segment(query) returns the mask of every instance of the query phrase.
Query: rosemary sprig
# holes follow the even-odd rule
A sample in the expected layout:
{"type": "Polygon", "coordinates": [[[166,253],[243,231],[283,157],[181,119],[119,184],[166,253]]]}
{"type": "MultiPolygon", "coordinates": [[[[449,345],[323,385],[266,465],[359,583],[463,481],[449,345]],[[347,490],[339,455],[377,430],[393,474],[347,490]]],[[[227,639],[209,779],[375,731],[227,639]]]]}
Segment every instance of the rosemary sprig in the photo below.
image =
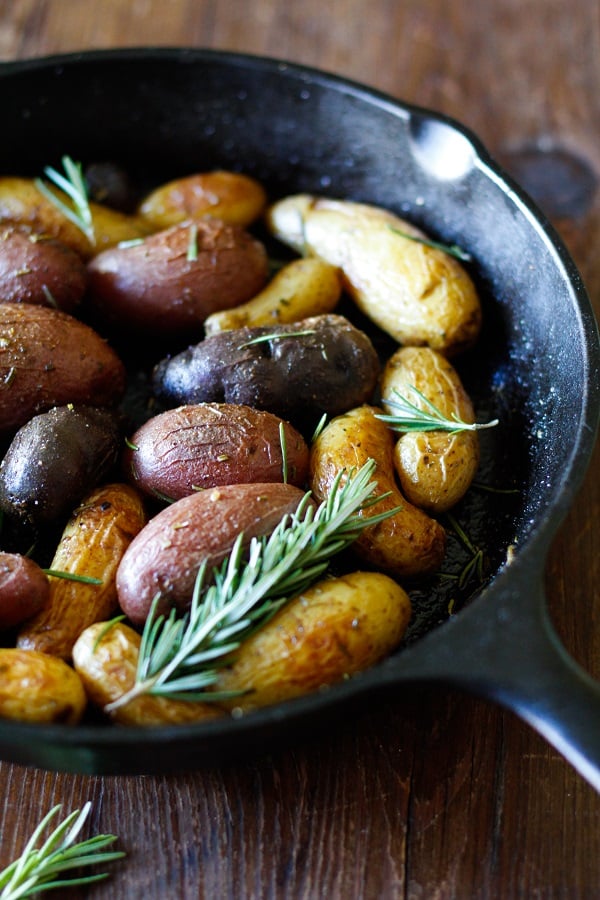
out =
{"type": "Polygon", "coordinates": [[[425,237],[412,234],[403,231],[394,226],[390,225],[389,227],[394,233],[407,239],[441,251],[462,261],[468,262],[472,260],[472,255],[456,244],[449,245],[429,239],[425,237]]]}
{"type": "Polygon", "coordinates": [[[373,498],[375,462],[369,459],[358,471],[338,473],[328,497],[315,509],[310,502],[310,493],[306,493],[295,512],[284,517],[269,537],[252,538],[244,560],[243,534],[239,535],[229,556],[214,573],[214,582],[204,591],[206,565],[201,566],[197,576],[189,613],[179,619],[173,609],[168,617],[155,616],[156,597],[142,635],[135,686],[105,708],[108,712],[141,695],[150,694],[188,700],[220,700],[225,695],[206,691],[218,678],[218,669],[246,638],[268,621],[286,600],[300,593],[324,574],[330,559],[356,538],[364,528],[379,522],[398,511],[393,509],[369,517],[361,516],[360,512],[378,502],[382,497],[373,498]]]}
{"type": "Polygon", "coordinates": [[[46,575],[61,579],[92,585],[101,585],[103,580],[90,576],[82,575],[61,570],[58,570],[50,568],[41,569],[46,575]]]}
{"type": "Polygon", "coordinates": [[[64,201],[51,190],[41,178],[36,179],[35,184],[38,189],[59,211],[84,233],[91,243],[95,245],[95,235],[87,188],[83,174],[81,164],[74,161],[68,156],[62,156],[62,163],[65,175],[50,166],[44,168],[44,176],[72,200],[72,205],[64,201]]]}
{"type": "Polygon", "coordinates": [[[14,900],[18,898],[29,897],[39,892],[95,882],[107,877],[108,872],[84,876],[63,878],[63,872],[101,863],[112,862],[125,856],[125,852],[105,850],[117,837],[111,834],[101,834],[80,842],[75,841],[91,808],[91,803],[87,802],[81,811],[76,810],[68,815],[52,832],[40,847],[36,845],[43,831],[61,809],[60,804],[51,809],[36,828],[20,856],[0,873],[0,900],[14,900]]]}
{"type": "Polygon", "coordinates": [[[422,406],[412,402],[396,390],[392,392],[398,399],[383,399],[383,403],[397,410],[397,414],[375,414],[377,418],[387,423],[392,430],[403,432],[443,431],[452,433],[462,431],[472,431],[495,427],[498,423],[497,418],[486,423],[466,423],[454,414],[448,419],[424,394],[413,385],[408,385],[420,399],[422,406]]]}

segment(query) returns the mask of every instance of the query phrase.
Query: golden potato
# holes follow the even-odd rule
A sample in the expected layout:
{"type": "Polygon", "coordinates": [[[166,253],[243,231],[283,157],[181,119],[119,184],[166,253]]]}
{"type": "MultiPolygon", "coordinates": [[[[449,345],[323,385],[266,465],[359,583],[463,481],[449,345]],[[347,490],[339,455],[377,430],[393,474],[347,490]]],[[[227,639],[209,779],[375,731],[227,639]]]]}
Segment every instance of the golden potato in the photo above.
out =
{"type": "Polygon", "coordinates": [[[411,605],[407,593],[387,575],[373,572],[354,572],[347,575],[323,580],[290,601],[269,622],[247,639],[235,653],[232,665],[221,671],[214,691],[244,691],[242,695],[222,702],[222,706],[247,711],[319,690],[376,664],[395,649],[403,637],[411,615],[411,605]]]}
{"type": "Polygon", "coordinates": [[[209,217],[231,224],[248,226],[260,216],[266,206],[267,198],[262,185],[254,179],[242,174],[221,170],[195,174],[173,180],[158,187],[145,197],[138,209],[140,216],[151,224],[155,230],[163,229],[190,219],[209,217]]]}
{"type": "MultiPolygon", "coordinates": [[[[37,187],[34,179],[6,176],[0,178],[0,223],[26,226],[34,232],[58,239],[86,259],[121,242],[143,238],[151,229],[146,222],[94,202],[90,202],[95,241],[91,242],[84,232],[64,215],[37,187]]],[[[71,203],[63,193],[49,186],[50,190],[63,202],[71,203]]]]}
{"type": "Polygon", "coordinates": [[[334,481],[342,470],[358,469],[372,458],[377,464],[375,475],[377,486],[373,496],[383,497],[378,503],[362,512],[367,517],[398,507],[399,511],[381,522],[364,529],[353,545],[357,555],[374,567],[398,577],[414,576],[432,572],[438,569],[444,557],[446,537],[443,527],[435,520],[406,500],[396,484],[393,460],[394,436],[385,424],[376,418],[377,408],[364,405],[334,419],[326,426],[313,443],[310,462],[310,487],[318,502],[326,499],[334,481]]]}
{"type": "Polygon", "coordinates": [[[116,571],[126,549],[145,524],[146,516],[140,495],[132,487],[122,484],[108,484],[96,489],[86,497],[75,511],[65,528],[50,567],[53,570],[100,580],[101,584],[91,584],[58,577],[50,577],[50,589],[48,598],[42,609],[22,626],[17,637],[17,646],[23,649],[33,649],[70,660],[73,645],[81,632],[92,623],[104,620],[118,611],[116,571]]]}
{"type": "Polygon", "coordinates": [[[302,194],[288,197],[274,204],[267,212],[267,222],[274,236],[304,255],[317,256],[342,270],[344,286],[363,313],[400,343],[407,345],[428,345],[449,356],[473,344],[479,333],[481,321],[480,302],[473,282],[459,262],[449,254],[413,238],[425,238],[423,232],[388,211],[369,205],[302,194]]]}
{"type": "MultiPolygon", "coordinates": [[[[91,703],[102,709],[118,700],[134,686],[141,638],[137,632],[122,622],[108,623],[104,622],[91,625],[83,631],[73,647],[73,663],[91,703]]],[[[171,700],[145,693],[107,713],[119,724],[145,726],[183,723],[215,718],[224,713],[216,704],[171,700]]]]}
{"type": "MultiPolygon", "coordinates": [[[[407,432],[398,439],[394,451],[394,461],[403,494],[414,504],[435,513],[447,511],[463,497],[473,480],[479,463],[479,438],[476,431],[455,431],[407,432]]],[[[381,383],[382,406],[389,415],[397,413],[393,404],[394,398],[399,394],[421,409],[426,409],[426,404],[412,388],[414,387],[448,419],[456,417],[469,425],[475,421],[473,405],[461,382],[459,375],[450,362],[437,352],[428,348],[401,348],[390,358],[383,371],[381,383]]]]}
{"type": "Polygon", "coordinates": [[[294,260],[286,265],[272,278],[261,292],[249,301],[234,308],[211,314],[203,324],[207,336],[221,331],[244,327],[277,325],[297,322],[306,318],[332,312],[337,305],[341,294],[341,279],[338,269],[317,258],[304,258],[294,260]]]}
{"type": "Polygon", "coordinates": [[[87,705],[87,699],[81,680],[75,671],[63,660],[41,652],[16,648],[0,648],[0,718],[32,722],[78,724],[87,705]]]}

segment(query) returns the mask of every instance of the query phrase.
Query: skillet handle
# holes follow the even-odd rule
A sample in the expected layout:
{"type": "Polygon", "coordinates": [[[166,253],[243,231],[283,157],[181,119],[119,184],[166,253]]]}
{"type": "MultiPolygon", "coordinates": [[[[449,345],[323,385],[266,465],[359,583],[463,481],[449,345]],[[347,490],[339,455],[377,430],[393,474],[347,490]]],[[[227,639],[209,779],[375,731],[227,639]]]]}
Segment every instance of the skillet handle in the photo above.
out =
{"type": "Polygon", "coordinates": [[[517,714],[555,747],[596,790],[600,792],[600,683],[592,678],[567,652],[556,633],[547,611],[541,576],[532,584],[530,571],[528,581],[502,597],[501,602],[496,604],[497,597],[482,598],[482,604],[476,603],[431,635],[432,641],[428,649],[421,646],[409,665],[412,676],[420,680],[441,681],[493,701],[517,714]],[[494,602],[493,610],[485,601],[494,602]]]}

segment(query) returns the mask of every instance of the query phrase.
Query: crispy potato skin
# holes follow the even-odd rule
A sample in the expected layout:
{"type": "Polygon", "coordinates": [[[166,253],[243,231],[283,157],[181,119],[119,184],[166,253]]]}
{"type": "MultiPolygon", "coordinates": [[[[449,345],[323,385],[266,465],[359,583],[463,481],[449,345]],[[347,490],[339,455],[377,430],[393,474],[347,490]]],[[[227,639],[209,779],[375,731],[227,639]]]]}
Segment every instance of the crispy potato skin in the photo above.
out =
{"type": "MultiPolygon", "coordinates": [[[[394,461],[402,491],[411,502],[434,513],[442,513],[454,506],[465,494],[473,480],[479,463],[479,438],[476,431],[449,433],[441,432],[415,432],[402,435],[394,447],[394,461]]],[[[381,383],[382,406],[388,414],[394,415],[394,406],[385,400],[394,400],[394,390],[420,407],[424,407],[423,400],[410,389],[412,385],[440,410],[446,418],[457,417],[468,424],[476,421],[473,405],[454,367],[445,357],[429,348],[406,348],[401,348],[390,358],[383,371],[381,383]]]]}
{"type": "Polygon", "coordinates": [[[63,660],[41,652],[16,648],[0,648],[0,718],[39,723],[61,723],[73,725],[80,721],[87,705],[87,700],[81,679],[75,671],[63,660]]]}
{"type": "Polygon", "coordinates": [[[280,702],[318,690],[374,665],[392,652],[400,643],[410,619],[411,607],[408,595],[396,582],[382,573],[354,572],[343,576],[323,580],[292,600],[265,625],[240,646],[230,667],[221,671],[213,690],[249,692],[221,703],[224,707],[241,709],[245,711],[280,702]]]}
{"type": "Polygon", "coordinates": [[[303,319],[332,312],[338,304],[342,288],[340,275],[337,268],[315,257],[292,260],[276,273],[261,292],[246,303],[229,310],[214,313],[207,318],[204,324],[205,334],[209,335],[234,328],[264,326],[293,323],[303,319]]]}
{"type": "MultiPolygon", "coordinates": [[[[94,243],[37,189],[34,179],[8,176],[0,178],[0,223],[25,226],[34,232],[60,240],[85,260],[98,253],[123,241],[143,238],[150,229],[143,219],[138,219],[91,201],[90,206],[95,236],[94,243]]],[[[64,201],[64,195],[55,189],[56,194],[64,201]]]]}
{"type": "Polygon", "coordinates": [[[35,614],[47,601],[50,589],[48,578],[41,568],[30,558],[14,553],[0,552],[0,630],[11,628],[21,623],[35,614]]]}
{"type": "Polygon", "coordinates": [[[149,494],[156,494],[176,500],[200,490],[226,484],[280,482],[284,481],[284,457],[280,432],[282,427],[288,483],[300,486],[305,483],[308,472],[309,449],[302,435],[288,423],[273,414],[237,404],[196,404],[168,410],[150,419],[133,434],[123,455],[124,471],[133,484],[149,494]]]}
{"type": "MultiPolygon", "coordinates": [[[[135,630],[121,622],[110,624],[98,623],[85,628],[73,647],[73,662],[90,702],[101,709],[120,698],[134,685],[141,638],[135,630]]],[[[215,718],[224,714],[216,704],[173,700],[146,694],[133,699],[109,714],[112,720],[122,725],[151,726],[191,722],[215,718]]]]}
{"type": "Polygon", "coordinates": [[[352,545],[357,554],[372,566],[400,578],[430,573],[438,569],[444,557],[446,538],[444,529],[437,521],[407,501],[396,484],[393,461],[394,437],[385,424],[376,418],[377,408],[365,405],[336,418],[325,427],[313,444],[311,451],[309,484],[317,501],[323,501],[328,495],[334,480],[341,470],[359,468],[371,458],[377,462],[375,477],[377,487],[373,496],[389,495],[361,513],[366,517],[401,506],[397,513],[372,527],[366,528],[352,545]]]}
{"type": "Polygon", "coordinates": [[[43,237],[24,227],[14,226],[0,227],[0,302],[29,303],[46,306],[53,306],[70,314],[79,304],[86,288],[87,274],[84,262],[77,253],[58,240],[43,237]]]}
{"type": "Polygon", "coordinates": [[[118,611],[116,583],[116,570],[127,548],[146,522],[146,514],[140,495],[128,485],[116,483],[102,486],[90,493],[76,510],[65,528],[50,567],[54,570],[99,579],[101,584],[89,584],[51,576],[49,596],[43,608],[23,625],[17,636],[17,646],[23,649],[32,649],[70,660],[73,645],[81,632],[91,624],[106,619],[118,611]]]}
{"type": "Polygon", "coordinates": [[[156,611],[167,614],[173,606],[185,612],[189,606],[198,569],[205,560],[207,567],[207,578],[229,553],[238,535],[243,532],[246,544],[254,536],[270,534],[285,515],[295,512],[305,492],[289,484],[267,483],[228,485],[196,493],[177,501],[154,516],[126,550],[117,572],[118,603],[134,625],[142,625],[146,620],[155,595],[162,595],[156,611]]]}
{"type": "Polygon", "coordinates": [[[316,256],[341,269],[344,286],[362,312],[402,345],[428,345],[448,356],[454,355],[475,343],[481,324],[480,302],[472,280],[457,260],[438,249],[403,236],[399,232],[423,239],[424,233],[388,211],[369,205],[302,194],[288,197],[274,204],[267,212],[267,223],[275,236],[299,252],[316,256]]]}
{"type": "Polygon", "coordinates": [[[99,406],[114,406],[124,394],[126,380],[125,367],[115,352],[92,328],[59,310],[28,304],[6,303],[0,305],[0,434],[13,433],[34,415],[56,406],[61,406],[69,403],[99,406]]]}
{"type": "Polygon", "coordinates": [[[214,171],[194,174],[173,180],[158,187],[145,197],[139,206],[138,211],[141,217],[149,222],[155,230],[163,229],[190,219],[210,217],[227,223],[248,226],[260,216],[266,207],[267,199],[266,192],[260,183],[249,176],[224,170],[214,171]]]}
{"type": "Polygon", "coordinates": [[[98,316],[117,329],[161,337],[186,335],[186,339],[202,333],[202,324],[210,313],[245,302],[263,288],[268,276],[268,261],[264,246],[239,226],[226,224],[215,220],[201,220],[192,223],[187,222],[153,234],[140,243],[110,249],[96,255],[88,266],[89,304],[98,316]]]}

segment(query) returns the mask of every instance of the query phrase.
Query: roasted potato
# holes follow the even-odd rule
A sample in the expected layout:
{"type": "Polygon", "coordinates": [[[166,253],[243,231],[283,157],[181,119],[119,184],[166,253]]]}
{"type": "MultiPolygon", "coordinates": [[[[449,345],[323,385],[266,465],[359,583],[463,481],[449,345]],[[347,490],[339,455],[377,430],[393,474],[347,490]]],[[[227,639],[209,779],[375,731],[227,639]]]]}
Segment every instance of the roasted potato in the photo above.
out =
{"type": "Polygon", "coordinates": [[[241,695],[220,703],[225,708],[238,708],[245,711],[291,699],[335,683],[376,664],[395,649],[403,637],[411,615],[411,604],[407,593],[391,578],[381,573],[367,572],[354,572],[343,576],[323,580],[290,601],[265,625],[246,640],[234,654],[232,664],[221,671],[213,689],[217,691],[240,691],[241,695]]]}
{"type": "Polygon", "coordinates": [[[124,394],[126,378],[125,368],[119,357],[93,329],[63,311],[29,304],[6,303],[0,305],[0,435],[9,436],[36,414],[54,407],[69,404],[87,404],[102,407],[116,405],[124,394]]]}
{"type": "Polygon", "coordinates": [[[234,328],[278,325],[292,323],[310,317],[332,312],[338,304],[342,291],[340,274],[336,268],[317,258],[300,258],[287,263],[276,273],[261,292],[246,303],[231,309],[211,314],[204,323],[205,334],[209,335],[234,328]]]}
{"type": "MultiPolygon", "coordinates": [[[[435,513],[446,512],[462,498],[471,484],[479,464],[479,438],[476,431],[463,430],[452,432],[435,431],[405,433],[396,441],[394,452],[394,461],[403,494],[414,504],[435,513]]],[[[395,414],[394,398],[404,397],[419,408],[426,410],[426,405],[419,394],[435,405],[442,415],[451,420],[457,418],[468,424],[475,422],[475,415],[472,403],[455,368],[444,356],[429,348],[404,347],[398,350],[390,359],[384,369],[381,382],[382,406],[389,415],[395,414]]]]}
{"type": "Polygon", "coordinates": [[[168,613],[172,606],[183,612],[189,607],[198,570],[205,561],[207,568],[207,584],[213,569],[230,553],[238,534],[243,533],[246,544],[255,536],[270,534],[285,515],[294,512],[305,495],[300,489],[289,484],[268,483],[264,484],[233,484],[199,492],[177,501],[154,516],[126,550],[117,572],[118,597],[121,608],[136,626],[145,622],[154,598],[159,595],[158,613],[168,613]]]}
{"type": "Polygon", "coordinates": [[[89,290],[87,300],[94,314],[117,329],[159,337],[184,336],[188,339],[201,334],[204,321],[210,313],[242,303],[254,296],[265,284],[268,276],[268,259],[263,245],[242,228],[213,220],[186,223],[152,234],[143,241],[116,247],[98,254],[88,265],[89,290]]]}
{"type": "Polygon", "coordinates": [[[300,486],[305,483],[308,472],[309,449],[302,435],[288,423],[273,414],[242,405],[228,404],[195,404],[168,410],[150,419],[133,434],[124,453],[123,464],[127,477],[144,492],[176,500],[200,490],[226,484],[243,483],[287,482],[300,486]]]}
{"type": "Polygon", "coordinates": [[[0,229],[0,302],[29,303],[57,308],[69,313],[78,306],[86,288],[87,276],[85,264],[77,253],[58,240],[43,237],[24,227],[8,226],[0,229]]]}
{"type": "Polygon", "coordinates": [[[46,602],[40,610],[20,628],[17,638],[17,646],[23,649],[33,649],[69,660],[74,642],[84,629],[95,622],[102,621],[118,612],[116,581],[116,571],[126,549],[145,524],[146,514],[140,495],[128,485],[116,483],[101,486],[85,497],[66,525],[49,570],[97,580],[99,585],[50,575],[50,591],[46,602]]]}
{"type": "Polygon", "coordinates": [[[87,699],[80,676],[63,660],[41,652],[16,648],[0,648],[0,718],[39,723],[59,723],[73,725],[80,721],[87,705],[87,699]]]}
{"type": "Polygon", "coordinates": [[[364,314],[402,345],[428,345],[450,356],[472,345],[479,334],[481,319],[480,301],[473,283],[463,266],[449,254],[423,241],[424,233],[390,212],[369,205],[302,194],[283,198],[267,211],[267,223],[276,238],[305,255],[314,255],[341,269],[345,288],[364,314]]]}
{"type": "Polygon", "coordinates": [[[42,569],[32,559],[17,553],[0,552],[0,630],[8,629],[20,624],[35,614],[47,601],[50,589],[48,578],[42,569]]]}
{"type": "Polygon", "coordinates": [[[129,701],[111,711],[107,711],[106,707],[122,698],[124,694],[134,686],[141,639],[136,631],[122,622],[93,624],[84,630],[73,647],[73,663],[91,703],[103,710],[116,722],[123,725],[149,726],[193,722],[222,716],[223,712],[217,704],[176,700],[145,694],[129,701]]]}
{"type": "MultiPolygon", "coordinates": [[[[71,248],[83,258],[88,259],[97,253],[121,242],[144,238],[150,229],[146,222],[93,202],[89,203],[94,231],[94,242],[76,225],[72,222],[37,188],[35,179],[6,176],[0,178],[0,224],[23,225],[39,234],[58,239],[71,248]]],[[[70,204],[68,197],[56,189],[49,187],[63,203],[70,204]]]]}
{"type": "Polygon", "coordinates": [[[237,329],[216,334],[172,357],[164,359],[156,366],[153,377],[154,393],[168,406],[214,401],[241,404],[270,411],[290,421],[302,430],[307,426],[314,426],[323,414],[334,415],[369,399],[376,386],[380,371],[379,358],[369,338],[342,316],[332,314],[313,317],[288,325],[237,329]]]}
{"type": "Polygon", "coordinates": [[[173,180],[156,188],[141,201],[138,213],[150,223],[155,230],[163,229],[187,220],[210,217],[231,224],[248,226],[262,214],[267,202],[265,190],[259,182],[248,176],[238,173],[221,170],[194,174],[173,180]]]}
{"type": "Polygon", "coordinates": [[[0,509],[17,522],[34,528],[62,521],[89,490],[101,481],[117,463],[121,444],[121,435],[117,418],[111,410],[92,407],[68,405],[54,408],[31,419],[16,433],[0,465],[0,509]]]}
{"type": "Polygon", "coordinates": [[[365,405],[333,419],[321,432],[311,447],[310,474],[310,487],[317,501],[322,502],[328,495],[335,479],[342,470],[348,471],[362,467],[370,458],[375,460],[377,465],[375,476],[377,487],[373,497],[381,497],[378,503],[364,510],[361,514],[366,517],[399,507],[398,512],[372,527],[365,528],[353,544],[353,549],[359,557],[374,567],[400,578],[426,574],[438,569],[444,557],[446,537],[443,527],[435,520],[406,500],[396,484],[393,460],[394,436],[383,422],[376,418],[377,408],[365,405]]]}

